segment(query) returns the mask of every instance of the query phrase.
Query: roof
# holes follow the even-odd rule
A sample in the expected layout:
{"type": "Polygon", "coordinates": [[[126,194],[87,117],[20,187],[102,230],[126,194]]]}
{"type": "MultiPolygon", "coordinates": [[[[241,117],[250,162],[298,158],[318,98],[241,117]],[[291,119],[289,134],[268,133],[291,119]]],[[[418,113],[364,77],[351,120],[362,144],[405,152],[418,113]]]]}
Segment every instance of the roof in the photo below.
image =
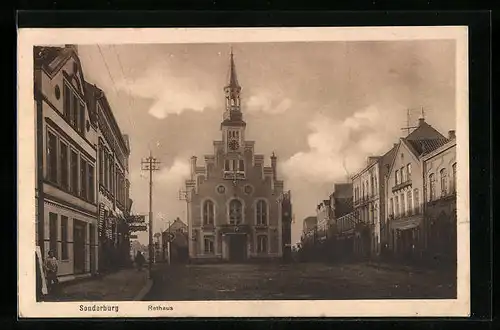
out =
{"type": "Polygon", "coordinates": [[[116,136],[123,149],[125,150],[128,155],[130,152],[129,146],[117,123],[112,110],[107,99],[106,95],[103,90],[98,87],[94,84],[92,84],[86,81],[85,84],[85,89],[87,97],[87,101],[89,109],[89,113],[96,117],[96,121],[98,116],[97,109],[97,101],[102,100],[103,107],[105,108],[111,118],[111,125],[115,131],[116,136]]]}
{"type": "Polygon", "coordinates": [[[228,85],[225,87],[240,88],[240,86],[238,82],[236,70],[232,49],[231,48],[230,61],[230,67],[228,81],[228,85]]]}
{"type": "Polygon", "coordinates": [[[446,138],[439,138],[435,139],[430,139],[410,140],[406,140],[407,144],[411,147],[412,151],[418,156],[425,154],[434,150],[449,142],[450,141],[446,138]]]}
{"type": "Polygon", "coordinates": [[[352,183],[337,183],[339,184],[334,184],[334,198],[348,198],[352,197],[352,187],[353,187],[352,183]]]}
{"type": "Polygon", "coordinates": [[[407,136],[403,139],[410,140],[433,139],[446,138],[430,125],[422,118],[420,118],[418,127],[414,130],[407,136]]]}
{"type": "Polygon", "coordinates": [[[34,52],[34,60],[36,66],[42,67],[48,71],[50,71],[50,65],[56,58],[64,53],[65,49],[64,47],[50,47],[36,46],[33,48],[34,52]]]}

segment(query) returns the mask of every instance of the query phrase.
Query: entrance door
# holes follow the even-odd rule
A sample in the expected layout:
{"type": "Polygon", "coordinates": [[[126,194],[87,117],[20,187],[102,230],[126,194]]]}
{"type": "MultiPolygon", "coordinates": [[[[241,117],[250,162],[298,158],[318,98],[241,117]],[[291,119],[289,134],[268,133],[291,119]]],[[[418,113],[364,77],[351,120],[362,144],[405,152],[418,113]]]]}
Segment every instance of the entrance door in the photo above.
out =
{"type": "Polygon", "coordinates": [[[73,242],[74,260],[74,274],[80,274],[85,272],[85,224],[79,221],[74,220],[73,242]]]}
{"type": "Polygon", "coordinates": [[[232,235],[228,235],[229,237],[229,257],[230,261],[235,262],[241,262],[246,259],[246,235],[238,234],[234,234],[232,235]]]}

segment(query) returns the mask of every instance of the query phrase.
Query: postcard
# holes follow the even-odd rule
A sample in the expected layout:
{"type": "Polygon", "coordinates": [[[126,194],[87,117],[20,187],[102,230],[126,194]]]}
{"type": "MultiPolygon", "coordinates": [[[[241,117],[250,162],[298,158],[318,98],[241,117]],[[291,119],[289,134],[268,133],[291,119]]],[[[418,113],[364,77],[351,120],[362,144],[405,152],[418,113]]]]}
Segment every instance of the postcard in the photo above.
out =
{"type": "Polygon", "coordinates": [[[268,28],[147,28],[113,29],[103,28],[19,29],[18,34],[18,289],[19,317],[167,317],[367,317],[466,316],[470,314],[469,213],[468,50],[468,27],[456,26],[398,27],[268,28]]]}

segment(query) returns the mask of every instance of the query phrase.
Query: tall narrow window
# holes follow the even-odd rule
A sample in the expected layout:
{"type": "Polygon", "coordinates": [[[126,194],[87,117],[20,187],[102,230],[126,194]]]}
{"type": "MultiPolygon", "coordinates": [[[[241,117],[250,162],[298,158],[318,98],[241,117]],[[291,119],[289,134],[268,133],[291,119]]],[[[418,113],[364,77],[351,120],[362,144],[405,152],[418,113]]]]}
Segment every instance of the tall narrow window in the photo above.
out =
{"type": "Polygon", "coordinates": [[[79,112],[79,124],[78,129],[83,135],[85,132],[85,107],[84,103],[79,103],[80,107],[79,112]]]}
{"type": "Polygon", "coordinates": [[[61,216],[61,260],[67,260],[69,259],[68,246],[68,217],[65,216],[61,216]]]}
{"type": "Polygon", "coordinates": [[[227,158],[225,161],[225,163],[224,170],[226,171],[230,171],[230,162],[227,158]]]}
{"type": "Polygon", "coordinates": [[[258,236],[258,241],[257,252],[260,253],[267,253],[268,239],[268,238],[269,237],[261,235],[263,236],[258,236]]]}
{"type": "Polygon", "coordinates": [[[214,240],[213,236],[205,236],[204,239],[204,250],[205,254],[210,254],[214,253],[214,240]]]}
{"type": "Polygon", "coordinates": [[[394,202],[393,198],[390,198],[389,209],[389,215],[394,215],[394,202]]]}
{"type": "Polygon", "coordinates": [[[241,159],[239,161],[239,171],[244,172],[245,170],[244,161],[245,160],[241,159]]]}
{"type": "Polygon", "coordinates": [[[87,163],[85,160],[81,159],[80,164],[80,195],[82,198],[87,199],[88,197],[88,193],[87,189],[88,185],[87,184],[88,180],[87,171],[87,163]]]}
{"type": "Polygon", "coordinates": [[[401,204],[401,215],[404,216],[405,216],[406,213],[404,212],[406,211],[405,207],[405,203],[404,194],[402,194],[400,195],[401,201],[400,200],[401,204]]]}
{"type": "Polygon", "coordinates": [[[68,190],[69,182],[69,172],[68,168],[69,164],[68,153],[68,147],[65,143],[61,142],[60,143],[60,160],[61,182],[61,187],[66,190],[68,190]]]}
{"type": "Polygon", "coordinates": [[[108,173],[108,167],[109,159],[107,151],[104,151],[104,165],[103,169],[104,177],[104,184],[103,184],[106,189],[109,190],[108,173]]]}
{"type": "Polygon", "coordinates": [[[71,101],[72,93],[70,89],[66,83],[64,83],[63,96],[63,103],[64,101],[63,108],[64,116],[66,120],[70,121],[71,119],[71,101]]]}
{"type": "Polygon", "coordinates": [[[94,179],[95,181],[94,172],[94,168],[89,162],[88,167],[88,177],[89,183],[88,196],[88,200],[93,203],[95,202],[95,188],[94,179]]]}
{"type": "Polygon", "coordinates": [[[446,169],[442,169],[440,172],[440,178],[441,192],[441,196],[445,196],[447,193],[447,171],[446,169]]]}
{"type": "Polygon", "coordinates": [[[214,204],[212,201],[208,200],[207,199],[204,203],[203,208],[203,218],[204,224],[209,225],[213,225],[214,223],[214,204]]]}
{"type": "Polygon", "coordinates": [[[77,96],[73,93],[71,110],[71,125],[76,129],[78,128],[79,110],[79,102],[77,96]]]}
{"type": "Polygon", "coordinates": [[[231,224],[240,224],[242,221],[242,204],[239,200],[235,199],[230,202],[229,207],[229,220],[231,224]]]}
{"type": "Polygon", "coordinates": [[[399,183],[399,172],[397,169],[395,172],[395,185],[398,185],[399,183]]]}
{"type": "Polygon", "coordinates": [[[259,200],[256,205],[256,208],[257,224],[262,225],[266,225],[267,223],[267,203],[263,200],[259,200]]]}
{"type": "Polygon", "coordinates": [[[58,256],[57,242],[58,238],[58,215],[54,213],[49,213],[49,248],[51,252],[52,250],[56,257],[58,256]]]}
{"type": "Polygon", "coordinates": [[[407,164],[407,179],[408,181],[411,180],[411,163],[407,164]]]}
{"type": "Polygon", "coordinates": [[[399,215],[399,203],[398,196],[395,196],[394,199],[395,206],[394,211],[394,215],[397,216],[399,215]]]}
{"type": "Polygon", "coordinates": [[[238,163],[236,159],[233,159],[232,162],[232,169],[233,171],[237,171],[237,167],[238,163]]]}
{"type": "Polygon", "coordinates": [[[77,194],[79,190],[78,189],[78,155],[75,151],[71,150],[70,163],[70,187],[71,191],[75,194],[77,194]]]}
{"type": "Polygon", "coordinates": [[[408,215],[412,215],[413,213],[413,205],[412,192],[410,189],[407,193],[407,205],[408,215]]]}
{"type": "Polygon", "coordinates": [[[452,172],[453,188],[454,193],[456,190],[456,184],[457,180],[456,173],[456,164],[455,162],[452,166],[452,172]]]}
{"type": "Polygon", "coordinates": [[[102,146],[101,144],[99,147],[99,183],[102,184],[103,182],[103,174],[104,162],[102,146]]]}
{"type": "Polygon", "coordinates": [[[406,182],[407,180],[406,174],[405,167],[402,167],[401,170],[401,183],[406,182]]]}
{"type": "Polygon", "coordinates": [[[48,180],[49,180],[54,183],[57,183],[57,161],[58,163],[57,154],[57,140],[55,135],[50,132],[48,132],[47,151],[47,172],[48,180]]]}
{"type": "Polygon", "coordinates": [[[434,200],[436,196],[435,185],[435,176],[433,173],[429,175],[429,199],[430,201],[434,200]]]}
{"type": "Polygon", "coordinates": [[[418,214],[419,214],[420,208],[419,196],[419,192],[418,188],[415,188],[413,192],[414,201],[414,205],[415,213],[418,214]]]}

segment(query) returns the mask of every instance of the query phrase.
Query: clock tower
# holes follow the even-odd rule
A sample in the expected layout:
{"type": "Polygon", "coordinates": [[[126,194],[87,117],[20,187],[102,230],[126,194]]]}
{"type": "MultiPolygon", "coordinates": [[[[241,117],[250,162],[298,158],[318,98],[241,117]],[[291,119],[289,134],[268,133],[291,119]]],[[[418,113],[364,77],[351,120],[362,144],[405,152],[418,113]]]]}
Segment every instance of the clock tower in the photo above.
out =
{"type": "Polygon", "coordinates": [[[244,133],[246,125],[241,112],[241,87],[238,82],[233,53],[231,48],[230,59],[230,65],[228,79],[228,84],[224,87],[225,103],[225,109],[222,124],[221,122],[222,139],[224,142],[226,153],[240,153],[244,150],[242,148],[244,144],[244,133]]]}
{"type": "Polygon", "coordinates": [[[283,180],[279,179],[277,172],[277,158],[274,152],[270,159],[270,166],[265,165],[264,155],[255,153],[255,141],[245,140],[246,123],[243,119],[241,103],[241,87],[238,81],[233,53],[231,49],[228,79],[223,89],[225,100],[221,125],[221,139],[213,141],[213,154],[204,155],[204,164],[200,167],[195,156],[191,157],[191,177],[185,182],[189,239],[189,255],[192,262],[218,261],[241,262],[248,260],[269,260],[283,257],[289,247],[290,233],[285,224],[290,215],[290,210],[281,206],[286,199],[283,180]]]}

